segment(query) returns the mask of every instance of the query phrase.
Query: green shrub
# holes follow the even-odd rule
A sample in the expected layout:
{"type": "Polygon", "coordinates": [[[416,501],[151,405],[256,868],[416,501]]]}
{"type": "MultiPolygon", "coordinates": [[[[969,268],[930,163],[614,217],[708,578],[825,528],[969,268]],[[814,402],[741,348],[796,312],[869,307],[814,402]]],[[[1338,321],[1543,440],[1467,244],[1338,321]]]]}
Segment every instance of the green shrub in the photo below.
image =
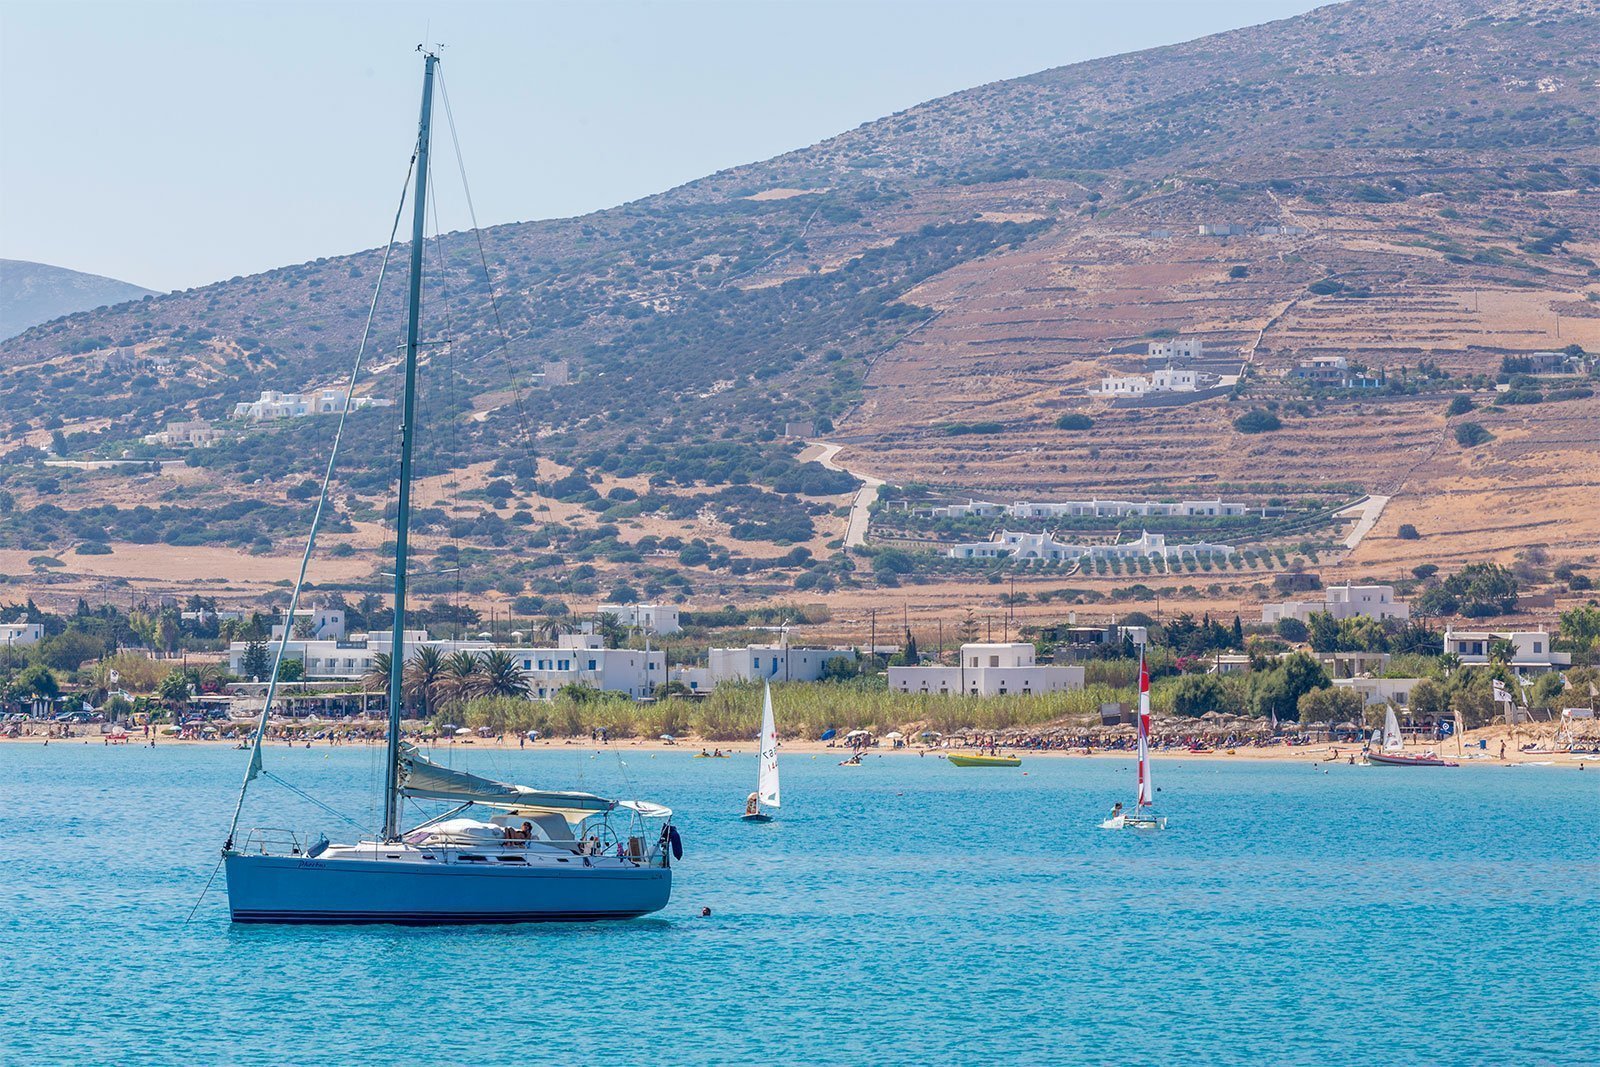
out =
{"type": "Polygon", "coordinates": [[[1251,434],[1275,431],[1281,428],[1282,424],[1280,419],[1272,413],[1263,409],[1257,408],[1242,415],[1233,422],[1235,429],[1242,433],[1251,434]]]}
{"type": "Polygon", "coordinates": [[[1467,422],[1457,426],[1454,431],[1454,436],[1457,443],[1463,447],[1475,447],[1493,440],[1495,436],[1480,424],[1471,422],[1467,422]]]}
{"type": "Polygon", "coordinates": [[[1064,430],[1087,430],[1092,428],[1094,424],[1092,417],[1078,413],[1069,413],[1061,416],[1055,423],[1056,428],[1064,430]]]}

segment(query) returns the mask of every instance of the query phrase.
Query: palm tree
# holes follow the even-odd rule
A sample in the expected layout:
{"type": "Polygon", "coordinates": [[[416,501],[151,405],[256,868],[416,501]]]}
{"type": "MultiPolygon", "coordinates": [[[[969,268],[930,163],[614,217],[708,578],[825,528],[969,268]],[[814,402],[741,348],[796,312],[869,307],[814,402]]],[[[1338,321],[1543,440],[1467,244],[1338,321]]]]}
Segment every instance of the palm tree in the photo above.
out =
{"type": "Polygon", "coordinates": [[[440,685],[441,697],[447,700],[465,702],[478,693],[481,681],[481,661],[478,653],[466,650],[459,650],[446,657],[443,664],[443,675],[440,685]]]}
{"type": "Polygon", "coordinates": [[[444,655],[436,645],[424,645],[418,649],[405,666],[404,675],[405,695],[420,706],[423,718],[431,717],[436,697],[444,675],[444,655]]]}
{"type": "Polygon", "coordinates": [[[553,642],[565,633],[565,628],[559,619],[553,616],[548,616],[536,626],[540,636],[553,642]]]}
{"type": "Polygon", "coordinates": [[[361,679],[361,685],[363,693],[362,711],[365,716],[367,709],[365,694],[370,691],[388,692],[392,660],[390,653],[375,653],[369,667],[361,679]]]}
{"type": "Polygon", "coordinates": [[[478,692],[485,696],[526,697],[530,690],[530,684],[512,655],[502,650],[494,650],[485,654],[480,661],[480,678],[478,692]]]}

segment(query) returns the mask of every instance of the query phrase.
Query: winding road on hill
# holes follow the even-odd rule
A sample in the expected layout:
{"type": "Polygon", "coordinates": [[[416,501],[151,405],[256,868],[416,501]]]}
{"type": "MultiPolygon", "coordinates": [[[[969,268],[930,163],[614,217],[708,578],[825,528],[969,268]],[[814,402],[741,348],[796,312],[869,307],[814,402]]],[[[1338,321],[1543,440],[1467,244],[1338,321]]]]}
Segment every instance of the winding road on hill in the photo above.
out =
{"type": "Polygon", "coordinates": [[[858,547],[865,544],[871,507],[886,482],[837,464],[835,458],[844,446],[820,441],[812,441],[811,445],[821,450],[811,460],[830,470],[846,473],[863,483],[852,498],[843,547],[858,547]]]}

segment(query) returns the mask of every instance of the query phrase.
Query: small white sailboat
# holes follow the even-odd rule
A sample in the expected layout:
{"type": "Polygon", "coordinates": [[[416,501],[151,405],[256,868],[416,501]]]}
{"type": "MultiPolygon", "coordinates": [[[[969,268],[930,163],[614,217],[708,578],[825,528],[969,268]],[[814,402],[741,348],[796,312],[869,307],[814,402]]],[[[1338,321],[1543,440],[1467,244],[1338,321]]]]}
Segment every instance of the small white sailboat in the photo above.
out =
{"type": "Polygon", "coordinates": [[[1124,811],[1118,802],[1110,817],[1101,823],[1101,828],[1110,829],[1159,830],[1166,827],[1166,818],[1155,813],[1153,803],[1153,788],[1150,771],[1149,748],[1150,716],[1149,671],[1141,648],[1139,684],[1140,697],[1137,724],[1137,790],[1135,807],[1132,812],[1124,811]]]}
{"type": "Polygon", "coordinates": [[[763,811],[763,806],[774,809],[780,808],[780,792],[777,753],[777,737],[769,683],[764,686],[763,716],[759,744],[758,789],[748,796],[743,819],[749,822],[770,822],[773,816],[763,811]]]}
{"type": "Polygon", "coordinates": [[[1408,754],[1404,752],[1404,742],[1392,703],[1387,705],[1381,752],[1369,752],[1366,757],[1371,764],[1382,766],[1420,766],[1453,767],[1459,764],[1441,758],[1431,750],[1420,754],[1408,754]]]}

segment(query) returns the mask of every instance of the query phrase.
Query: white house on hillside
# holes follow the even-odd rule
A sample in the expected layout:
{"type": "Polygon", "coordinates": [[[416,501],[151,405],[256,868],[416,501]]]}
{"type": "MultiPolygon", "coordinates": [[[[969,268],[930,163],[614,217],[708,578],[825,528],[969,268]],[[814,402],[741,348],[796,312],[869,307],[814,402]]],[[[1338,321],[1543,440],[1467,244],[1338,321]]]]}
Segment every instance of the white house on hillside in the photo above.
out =
{"type": "Polygon", "coordinates": [[[1314,613],[1327,613],[1338,619],[1368,617],[1380,620],[1409,618],[1409,605],[1396,599],[1393,585],[1350,585],[1328,587],[1320,600],[1292,601],[1263,605],[1261,621],[1265,624],[1275,624],[1286,617],[1305,623],[1314,613]]]}
{"type": "Polygon", "coordinates": [[[1188,337],[1149,343],[1147,350],[1149,360],[1182,361],[1192,361],[1202,359],[1204,352],[1203,338],[1188,337]]]}
{"type": "Polygon", "coordinates": [[[1455,654],[1464,665],[1489,663],[1492,645],[1499,640],[1508,640],[1516,647],[1510,666],[1519,672],[1542,673],[1571,666],[1571,654],[1552,651],[1551,634],[1546,631],[1456,631],[1447,629],[1443,642],[1445,652],[1455,654]]]}
{"type": "Polygon", "coordinates": [[[1010,643],[972,643],[961,645],[959,663],[955,666],[925,665],[888,667],[888,685],[893,692],[952,693],[987,696],[1015,693],[1046,693],[1083,689],[1086,669],[1081,666],[1047,666],[1037,664],[1034,645],[1024,642],[1010,643]]]}
{"type": "Polygon", "coordinates": [[[645,629],[655,634],[668,635],[681,631],[679,610],[676,606],[657,604],[622,604],[602,603],[597,610],[599,614],[613,616],[621,626],[645,629]]]}
{"type": "Polygon", "coordinates": [[[34,623],[0,623],[0,646],[9,648],[35,644],[44,638],[44,628],[42,624],[34,623]]]}

